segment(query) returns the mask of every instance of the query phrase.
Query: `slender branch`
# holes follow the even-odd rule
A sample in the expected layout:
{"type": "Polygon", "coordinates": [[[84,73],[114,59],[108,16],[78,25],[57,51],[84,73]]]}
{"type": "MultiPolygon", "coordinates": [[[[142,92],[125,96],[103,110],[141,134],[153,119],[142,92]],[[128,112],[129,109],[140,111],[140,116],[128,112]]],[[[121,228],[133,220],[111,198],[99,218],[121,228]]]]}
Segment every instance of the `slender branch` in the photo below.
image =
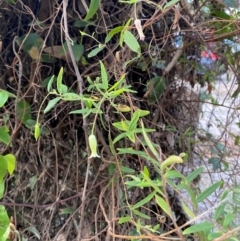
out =
{"type": "MultiPolygon", "coordinates": [[[[75,73],[76,74],[79,88],[79,92],[81,96],[83,93],[83,80],[78,69],[78,67],[75,60],[71,44],[70,43],[70,36],[68,30],[67,12],[68,0],[63,0],[63,17],[64,21],[65,37],[68,48],[68,51],[70,55],[73,65],[75,73]]],[[[88,181],[88,177],[91,161],[88,157],[86,174],[82,196],[82,201],[80,215],[79,233],[78,234],[77,240],[81,240],[81,235],[83,228],[84,216],[85,206],[86,196],[86,192],[88,181]]],[[[88,151],[88,156],[90,156],[88,145],[88,134],[86,129],[87,125],[87,122],[83,115],[83,125],[84,129],[86,146],[88,151]]],[[[83,109],[85,108],[84,103],[81,99],[81,108],[83,109]]]]}
{"type": "Polygon", "coordinates": [[[183,42],[176,52],[171,61],[166,68],[163,74],[164,75],[168,74],[173,67],[174,67],[177,62],[183,51],[183,42]]]}
{"type": "Polygon", "coordinates": [[[238,227],[229,231],[220,237],[213,240],[216,241],[223,241],[230,237],[230,235],[231,235],[240,230],[240,226],[238,226],[238,227]]]}
{"type": "Polygon", "coordinates": [[[12,137],[13,141],[15,138],[19,123],[19,121],[17,113],[17,105],[20,98],[20,96],[22,80],[23,67],[21,59],[19,55],[16,51],[15,45],[17,40],[17,36],[15,36],[13,40],[13,51],[18,61],[19,67],[17,74],[18,76],[18,83],[16,99],[15,104],[15,124],[13,132],[13,139],[12,137]]]}

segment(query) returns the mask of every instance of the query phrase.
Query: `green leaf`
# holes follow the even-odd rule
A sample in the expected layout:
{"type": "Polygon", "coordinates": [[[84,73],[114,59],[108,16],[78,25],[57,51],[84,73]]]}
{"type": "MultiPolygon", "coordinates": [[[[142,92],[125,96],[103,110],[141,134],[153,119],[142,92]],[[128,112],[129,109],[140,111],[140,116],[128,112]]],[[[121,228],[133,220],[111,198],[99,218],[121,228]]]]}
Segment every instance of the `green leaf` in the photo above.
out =
{"type": "MultiPolygon", "coordinates": [[[[123,42],[124,38],[124,31],[121,31],[119,42],[119,45],[122,47],[123,42]]],[[[124,24],[124,29],[127,29],[130,25],[133,19],[134,18],[129,18],[125,25],[124,24]]]]}
{"type": "Polygon", "coordinates": [[[221,168],[221,161],[219,157],[213,157],[215,156],[211,157],[208,161],[209,163],[213,165],[213,170],[215,171],[221,168]]]}
{"type": "Polygon", "coordinates": [[[138,121],[140,117],[140,112],[139,111],[135,111],[133,115],[129,124],[128,130],[132,131],[137,128],[138,121]]]}
{"type": "Polygon", "coordinates": [[[129,121],[125,121],[121,120],[123,121],[119,122],[112,123],[113,126],[122,131],[127,131],[127,129],[128,131],[129,121]]]}
{"type": "Polygon", "coordinates": [[[165,4],[164,9],[165,9],[174,5],[180,1],[181,0],[171,0],[171,1],[165,4]]]}
{"type": "Polygon", "coordinates": [[[8,166],[7,168],[10,175],[12,175],[16,167],[16,159],[14,155],[12,154],[8,154],[4,156],[7,162],[7,166],[8,166]]]}
{"type": "Polygon", "coordinates": [[[62,94],[62,84],[63,72],[63,68],[62,66],[57,77],[57,89],[59,94],[62,94]]]}
{"type": "Polygon", "coordinates": [[[208,222],[202,222],[204,223],[196,224],[184,230],[183,233],[184,235],[192,233],[195,233],[203,231],[210,230],[214,228],[214,225],[212,223],[208,222]]]}
{"type": "Polygon", "coordinates": [[[55,63],[56,62],[56,58],[52,56],[51,56],[48,54],[43,53],[41,56],[41,62],[46,63],[55,63]]]}
{"type": "Polygon", "coordinates": [[[162,181],[159,181],[158,179],[154,181],[147,176],[142,172],[141,173],[144,177],[145,181],[146,179],[146,183],[147,183],[159,193],[157,194],[161,194],[164,198],[165,197],[164,193],[158,188],[158,186],[162,186],[162,181]]]}
{"type": "Polygon", "coordinates": [[[37,175],[35,175],[29,179],[29,185],[31,190],[33,190],[37,181],[38,178],[37,175]]]}
{"type": "Polygon", "coordinates": [[[48,82],[47,86],[47,90],[49,93],[52,89],[52,85],[53,81],[57,78],[53,75],[48,82]]]}
{"type": "Polygon", "coordinates": [[[237,97],[240,92],[240,90],[238,86],[233,93],[231,97],[233,98],[237,97]]]}
{"type": "Polygon", "coordinates": [[[45,114],[51,110],[61,99],[61,97],[57,97],[49,101],[45,109],[44,110],[44,114],[45,114]]]}
{"type": "Polygon", "coordinates": [[[156,200],[157,204],[161,207],[164,212],[171,217],[171,209],[169,207],[167,203],[164,199],[157,195],[155,195],[156,200]]]}
{"type": "Polygon", "coordinates": [[[126,4],[132,4],[137,2],[139,0],[119,0],[119,2],[126,4]]]}
{"type": "Polygon", "coordinates": [[[227,213],[224,218],[223,224],[223,228],[227,228],[231,223],[232,222],[234,217],[233,213],[227,213]]]}
{"type": "Polygon", "coordinates": [[[88,58],[94,57],[95,56],[100,52],[107,46],[100,44],[99,45],[98,47],[93,49],[94,50],[91,50],[87,56],[88,56],[88,58]]]}
{"type": "Polygon", "coordinates": [[[154,191],[145,198],[135,204],[132,208],[132,209],[136,209],[140,207],[141,207],[147,203],[149,203],[152,199],[156,193],[155,189],[154,191]]]}
{"type": "Polygon", "coordinates": [[[50,76],[46,78],[41,82],[40,87],[47,87],[48,86],[50,79],[51,81],[52,76],[50,76]]]}
{"type": "Polygon", "coordinates": [[[91,101],[91,98],[87,98],[81,95],[80,95],[73,93],[66,93],[62,95],[62,99],[66,101],[77,101],[84,100],[88,100],[90,99],[91,101]]]}
{"type": "Polygon", "coordinates": [[[23,100],[21,100],[21,101],[17,103],[17,115],[20,121],[21,121],[25,124],[27,120],[32,119],[31,114],[31,108],[29,103],[23,100]]]}
{"type": "Polygon", "coordinates": [[[142,172],[144,175],[144,177],[150,178],[149,171],[147,167],[145,165],[144,168],[142,172]]]}
{"type": "Polygon", "coordinates": [[[25,124],[27,128],[32,129],[30,130],[34,130],[36,122],[36,120],[30,119],[28,120],[27,120],[25,124]]]}
{"type": "Polygon", "coordinates": [[[137,53],[139,56],[141,53],[141,49],[139,44],[136,38],[130,31],[126,30],[124,32],[123,39],[124,41],[127,45],[132,51],[137,53]]]}
{"type": "MultiPolygon", "coordinates": [[[[220,231],[216,231],[218,232],[211,233],[207,236],[207,240],[214,240],[222,236],[224,234],[220,231]]],[[[230,241],[229,239],[228,241],[230,241]]]]}
{"type": "Polygon", "coordinates": [[[27,34],[17,38],[17,43],[20,47],[22,44],[22,49],[26,52],[35,60],[39,60],[40,58],[40,50],[42,46],[44,41],[43,40],[38,34],[34,33],[29,33],[31,34],[27,34]]]}
{"type": "Polygon", "coordinates": [[[194,171],[188,175],[186,179],[187,179],[188,183],[190,183],[203,172],[204,168],[202,167],[197,168],[195,171],[194,171]]]}
{"type": "Polygon", "coordinates": [[[109,176],[112,176],[114,173],[116,169],[116,164],[112,163],[110,163],[109,167],[108,165],[108,170],[107,171],[109,176]]]}
{"type": "Polygon", "coordinates": [[[127,135],[127,133],[125,132],[120,134],[113,140],[113,144],[114,144],[123,138],[125,138],[127,135]]]}
{"type": "Polygon", "coordinates": [[[9,96],[7,91],[5,91],[1,89],[0,90],[0,107],[3,107],[4,105],[7,101],[9,96]]]}
{"type": "Polygon", "coordinates": [[[183,175],[178,171],[174,170],[170,170],[166,172],[164,176],[164,177],[168,179],[169,178],[180,178],[184,180],[186,179],[184,175],[183,175]]]}
{"type": "Polygon", "coordinates": [[[132,131],[127,131],[126,134],[129,139],[132,143],[135,143],[135,133],[132,131]]]}
{"type": "Polygon", "coordinates": [[[215,220],[218,220],[219,219],[221,215],[223,215],[226,204],[227,203],[224,203],[218,207],[217,208],[215,211],[214,216],[215,220]]]}
{"type": "Polygon", "coordinates": [[[198,196],[197,196],[196,200],[198,204],[199,203],[206,199],[208,197],[218,188],[223,184],[223,181],[220,181],[213,184],[213,185],[206,189],[198,196]]]}
{"type": "Polygon", "coordinates": [[[131,90],[127,88],[122,88],[114,91],[108,92],[109,99],[110,98],[114,98],[120,95],[124,92],[129,92],[136,93],[136,91],[131,90]]]}
{"type": "Polygon", "coordinates": [[[11,136],[9,134],[9,128],[8,130],[7,126],[2,126],[4,127],[0,127],[0,141],[7,145],[9,145],[9,144],[11,140],[11,136]]]}
{"type": "Polygon", "coordinates": [[[150,220],[151,218],[147,215],[135,209],[133,209],[132,212],[136,215],[145,219],[146,219],[150,220]]]}
{"type": "Polygon", "coordinates": [[[2,199],[4,194],[5,189],[5,185],[4,180],[1,180],[0,183],[0,199],[2,199]]]}
{"type": "Polygon", "coordinates": [[[148,181],[142,181],[132,180],[134,181],[129,181],[125,182],[126,185],[128,189],[132,187],[146,188],[147,187],[154,187],[155,190],[160,193],[162,191],[157,187],[162,187],[162,182],[161,182],[158,180],[154,180],[150,182],[148,181]]]}
{"type": "Polygon", "coordinates": [[[36,228],[32,226],[28,227],[23,231],[27,231],[33,233],[35,236],[36,237],[40,240],[40,235],[36,228]]]}
{"type": "Polygon", "coordinates": [[[37,140],[40,135],[40,127],[39,123],[36,123],[35,126],[34,136],[36,140],[37,142],[37,140]]]}
{"type": "Polygon", "coordinates": [[[148,96],[148,100],[150,104],[154,103],[160,98],[166,87],[166,79],[163,77],[158,76],[151,79],[148,84],[148,92],[149,92],[148,96]]]}
{"type": "MultiPolygon", "coordinates": [[[[70,112],[69,114],[82,114],[80,115],[88,113],[90,110],[92,114],[92,108],[91,110],[87,109],[78,109],[80,110],[75,110],[70,112]]],[[[97,110],[96,107],[95,109],[97,110]]]]}
{"type": "Polygon", "coordinates": [[[191,209],[186,205],[184,201],[182,201],[182,206],[184,211],[188,216],[191,220],[192,219],[196,217],[195,216],[191,209]]]}
{"type": "Polygon", "coordinates": [[[155,148],[154,146],[147,135],[147,133],[146,133],[144,125],[142,120],[141,119],[142,132],[145,140],[147,144],[147,145],[153,154],[156,158],[158,157],[158,153],[155,148]]]}
{"type": "Polygon", "coordinates": [[[130,221],[133,219],[129,216],[124,216],[126,217],[121,217],[118,222],[120,224],[122,224],[130,221]]]}
{"type": "Polygon", "coordinates": [[[8,165],[7,161],[4,156],[0,155],[0,180],[1,182],[7,173],[8,167],[8,165]]]}
{"type": "Polygon", "coordinates": [[[179,185],[179,188],[184,189],[187,191],[191,199],[192,205],[193,205],[196,210],[197,208],[196,195],[193,190],[193,189],[189,187],[191,186],[184,184],[186,183],[181,183],[181,185],[179,185]]]}
{"type": "Polygon", "coordinates": [[[62,84],[62,93],[65,94],[68,92],[68,87],[66,85],[62,84]]]}
{"type": "Polygon", "coordinates": [[[101,4],[101,0],[91,0],[88,13],[87,14],[85,18],[84,17],[84,21],[87,21],[93,17],[96,13],[99,8],[100,4],[101,4]]]}
{"type": "Polygon", "coordinates": [[[139,112],[139,117],[143,117],[149,115],[150,111],[138,109],[137,112],[139,112]]]}
{"type": "MultiPolygon", "coordinates": [[[[75,61],[78,62],[81,58],[83,56],[84,50],[84,46],[80,44],[77,44],[73,43],[75,44],[71,46],[75,61]]],[[[62,49],[61,49],[59,57],[60,56],[66,56],[67,54],[67,58],[71,59],[70,58],[70,54],[68,48],[67,42],[66,41],[63,45],[62,49]]],[[[55,57],[57,57],[56,55],[55,57]]]]}
{"type": "Polygon", "coordinates": [[[6,0],[9,2],[7,3],[16,4],[15,0],[6,0]]]}
{"type": "Polygon", "coordinates": [[[76,20],[73,25],[74,27],[83,28],[84,28],[90,25],[94,25],[94,22],[81,20],[76,20]]]}
{"type": "Polygon", "coordinates": [[[78,62],[81,58],[83,56],[84,50],[84,46],[80,44],[74,44],[72,47],[72,49],[75,61],[78,62]]]}
{"type": "MultiPolygon", "coordinates": [[[[1,226],[0,231],[0,237],[4,237],[3,236],[7,230],[9,226],[10,222],[8,215],[4,206],[0,205],[0,228],[1,226]]],[[[10,229],[9,230],[10,232],[10,229]]]]}
{"type": "Polygon", "coordinates": [[[107,35],[105,39],[105,44],[111,40],[113,36],[121,32],[125,27],[126,26],[120,26],[116,27],[110,30],[110,31],[107,35]]]}
{"type": "Polygon", "coordinates": [[[101,76],[104,89],[105,90],[109,89],[108,88],[108,77],[105,67],[102,62],[101,60],[100,62],[101,72],[101,76]]]}
{"type": "Polygon", "coordinates": [[[125,166],[121,166],[120,169],[123,175],[124,174],[130,174],[133,173],[131,174],[135,173],[135,170],[131,168],[125,166]]]}
{"type": "Polygon", "coordinates": [[[121,84],[125,81],[125,79],[126,73],[125,73],[122,75],[121,76],[117,82],[115,83],[114,84],[114,85],[110,87],[108,91],[111,92],[109,91],[116,90],[120,85],[121,84]]]}
{"type": "Polygon", "coordinates": [[[73,208],[69,207],[65,208],[60,211],[60,214],[65,214],[70,215],[68,214],[73,214],[74,212],[73,208]]]}
{"type": "MultiPolygon", "coordinates": [[[[217,17],[222,19],[229,20],[231,19],[231,16],[225,12],[224,11],[214,10],[214,9],[211,11],[211,15],[213,15],[217,17]]],[[[233,3],[233,0],[229,0],[232,1],[233,3]]]]}

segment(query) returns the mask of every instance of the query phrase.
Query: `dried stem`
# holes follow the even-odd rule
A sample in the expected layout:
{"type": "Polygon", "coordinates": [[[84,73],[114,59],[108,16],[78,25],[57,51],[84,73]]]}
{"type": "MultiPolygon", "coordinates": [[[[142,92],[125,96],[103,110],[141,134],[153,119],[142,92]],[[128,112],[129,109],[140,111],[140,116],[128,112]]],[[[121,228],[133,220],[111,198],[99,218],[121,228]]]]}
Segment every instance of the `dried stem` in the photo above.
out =
{"type": "MultiPolygon", "coordinates": [[[[63,15],[64,23],[65,37],[68,48],[69,53],[72,61],[75,73],[76,74],[79,88],[79,92],[81,96],[83,93],[83,80],[77,66],[74,56],[71,44],[70,43],[70,38],[68,30],[67,11],[66,11],[68,4],[68,0],[63,0],[63,15]]],[[[82,194],[82,201],[80,214],[80,218],[79,231],[78,235],[77,240],[81,240],[81,232],[83,228],[84,214],[85,205],[86,197],[86,190],[88,182],[88,175],[90,167],[91,161],[91,159],[88,159],[86,174],[83,191],[82,194]]],[[[88,148],[88,134],[86,129],[87,125],[87,122],[83,115],[83,124],[85,136],[86,145],[88,148]]],[[[84,109],[85,107],[83,101],[81,101],[81,108],[84,109]]],[[[89,157],[89,152],[88,155],[89,157]]]]}

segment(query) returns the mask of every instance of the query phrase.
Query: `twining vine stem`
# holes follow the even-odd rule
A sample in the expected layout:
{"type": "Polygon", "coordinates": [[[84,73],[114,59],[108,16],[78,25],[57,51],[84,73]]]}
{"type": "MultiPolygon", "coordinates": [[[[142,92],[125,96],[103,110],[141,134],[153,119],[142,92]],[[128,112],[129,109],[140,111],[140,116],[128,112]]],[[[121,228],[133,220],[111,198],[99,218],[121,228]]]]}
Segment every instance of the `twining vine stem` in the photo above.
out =
{"type": "MultiPolygon", "coordinates": [[[[79,88],[79,94],[82,95],[83,93],[83,80],[77,66],[74,56],[71,44],[70,43],[70,36],[68,30],[67,11],[66,11],[68,4],[68,0],[63,0],[63,17],[64,23],[65,37],[68,48],[68,51],[70,55],[73,65],[75,73],[76,74],[79,88]]],[[[91,160],[92,159],[88,159],[87,164],[86,176],[85,179],[84,186],[82,194],[82,199],[80,215],[80,222],[78,230],[79,230],[77,240],[81,240],[81,232],[83,228],[84,214],[85,205],[86,197],[86,192],[88,181],[88,176],[90,168],[91,160]]],[[[87,124],[86,117],[85,119],[83,115],[83,125],[84,129],[86,146],[88,151],[88,156],[90,156],[88,145],[88,141],[87,124]]],[[[81,108],[83,109],[85,108],[84,103],[81,99],[81,108]]]]}
{"type": "Polygon", "coordinates": [[[13,51],[17,59],[19,67],[17,74],[18,76],[18,83],[16,99],[15,104],[15,125],[13,133],[14,137],[16,132],[17,131],[19,122],[17,112],[17,105],[20,98],[21,88],[22,79],[23,67],[21,59],[19,55],[16,50],[15,45],[18,37],[16,35],[13,40],[13,51]]]}

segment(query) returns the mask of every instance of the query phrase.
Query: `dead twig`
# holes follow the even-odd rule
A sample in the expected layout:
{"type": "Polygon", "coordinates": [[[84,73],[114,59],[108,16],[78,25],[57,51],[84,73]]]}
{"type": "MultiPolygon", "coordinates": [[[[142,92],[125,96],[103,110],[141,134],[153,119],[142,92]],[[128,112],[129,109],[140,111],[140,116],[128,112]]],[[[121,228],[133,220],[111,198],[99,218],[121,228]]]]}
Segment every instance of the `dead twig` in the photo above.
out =
{"type": "MultiPolygon", "coordinates": [[[[70,38],[68,30],[68,28],[67,11],[66,11],[68,4],[68,0],[63,0],[63,15],[64,25],[65,37],[68,48],[69,53],[72,61],[75,73],[76,74],[79,88],[79,94],[82,95],[83,93],[83,80],[77,66],[74,56],[71,44],[70,43],[70,38]]],[[[81,233],[83,225],[84,217],[85,206],[86,196],[86,192],[88,181],[88,177],[91,161],[91,159],[88,159],[87,164],[86,174],[83,191],[82,194],[82,201],[80,214],[81,218],[80,217],[79,231],[78,235],[77,240],[81,240],[81,233]]],[[[85,139],[88,155],[89,156],[90,156],[88,148],[88,134],[86,129],[87,125],[86,117],[85,119],[83,115],[83,125],[84,129],[85,139]]],[[[81,108],[83,109],[85,108],[84,103],[81,99],[81,108]]]]}

